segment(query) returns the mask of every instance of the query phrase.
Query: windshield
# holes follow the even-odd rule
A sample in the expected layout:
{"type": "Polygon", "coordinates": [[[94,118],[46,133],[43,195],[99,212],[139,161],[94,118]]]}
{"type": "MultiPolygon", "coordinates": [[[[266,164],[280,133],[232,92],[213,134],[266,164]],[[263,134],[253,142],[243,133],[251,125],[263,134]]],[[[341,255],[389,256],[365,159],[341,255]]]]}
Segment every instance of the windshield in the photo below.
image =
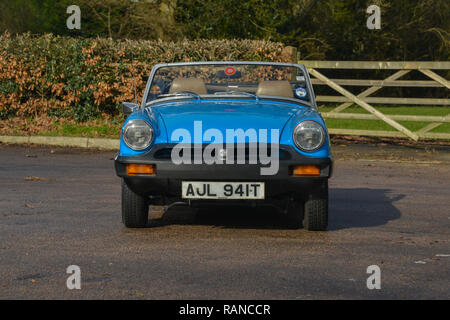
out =
{"type": "Polygon", "coordinates": [[[270,97],[285,98],[310,102],[311,96],[306,82],[307,80],[301,68],[294,66],[263,64],[188,64],[184,65],[164,66],[157,69],[153,76],[147,97],[147,103],[158,99],[187,97],[195,99],[204,99],[222,96],[237,96],[255,99],[270,97]]]}

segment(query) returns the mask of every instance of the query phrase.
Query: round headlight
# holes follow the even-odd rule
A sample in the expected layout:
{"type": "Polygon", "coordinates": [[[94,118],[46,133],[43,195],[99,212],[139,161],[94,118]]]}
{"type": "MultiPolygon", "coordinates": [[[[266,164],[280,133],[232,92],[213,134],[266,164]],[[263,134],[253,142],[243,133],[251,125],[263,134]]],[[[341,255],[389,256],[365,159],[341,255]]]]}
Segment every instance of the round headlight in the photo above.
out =
{"type": "Polygon", "coordinates": [[[145,121],[141,119],[133,119],[128,122],[123,129],[123,139],[127,146],[135,150],[143,150],[147,148],[150,144],[152,140],[153,136],[153,130],[151,126],[145,121]]]}
{"type": "Polygon", "coordinates": [[[322,126],[318,123],[314,121],[303,121],[298,124],[295,128],[293,134],[293,139],[297,147],[302,150],[310,152],[316,150],[321,147],[325,140],[325,133],[322,126]]]}

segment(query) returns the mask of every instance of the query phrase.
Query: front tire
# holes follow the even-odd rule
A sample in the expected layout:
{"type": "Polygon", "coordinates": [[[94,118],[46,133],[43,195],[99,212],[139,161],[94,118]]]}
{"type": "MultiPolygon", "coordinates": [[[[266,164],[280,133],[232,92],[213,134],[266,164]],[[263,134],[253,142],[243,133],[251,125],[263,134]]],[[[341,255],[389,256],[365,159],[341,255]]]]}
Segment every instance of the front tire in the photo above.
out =
{"type": "Polygon", "coordinates": [[[323,231],[327,230],[328,224],[328,182],[325,182],[320,192],[315,194],[311,194],[309,198],[305,203],[304,208],[304,214],[303,225],[305,229],[312,231],[323,231]]]}
{"type": "Polygon", "coordinates": [[[122,179],[122,221],[126,227],[131,228],[142,228],[146,226],[148,222],[148,212],[149,208],[147,199],[146,198],[135,193],[128,187],[126,183],[122,179]]]}

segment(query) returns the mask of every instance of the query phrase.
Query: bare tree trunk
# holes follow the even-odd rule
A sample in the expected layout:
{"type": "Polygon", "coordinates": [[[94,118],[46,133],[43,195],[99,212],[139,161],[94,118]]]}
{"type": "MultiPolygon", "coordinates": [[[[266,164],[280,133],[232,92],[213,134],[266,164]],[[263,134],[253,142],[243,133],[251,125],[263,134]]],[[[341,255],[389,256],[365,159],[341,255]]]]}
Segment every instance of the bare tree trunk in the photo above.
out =
{"type": "Polygon", "coordinates": [[[111,23],[111,8],[109,5],[108,10],[108,30],[109,38],[112,38],[111,23]]]}

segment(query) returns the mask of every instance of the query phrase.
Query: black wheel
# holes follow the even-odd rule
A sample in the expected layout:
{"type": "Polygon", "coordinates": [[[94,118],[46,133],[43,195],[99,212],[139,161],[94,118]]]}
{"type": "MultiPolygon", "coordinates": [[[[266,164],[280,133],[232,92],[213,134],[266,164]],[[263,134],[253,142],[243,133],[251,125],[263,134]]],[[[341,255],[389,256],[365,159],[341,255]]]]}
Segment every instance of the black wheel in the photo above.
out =
{"type": "Polygon", "coordinates": [[[328,182],[324,182],[324,184],[321,191],[310,195],[309,199],[305,202],[304,207],[304,212],[303,225],[305,229],[313,231],[325,231],[328,226],[328,182]]]}
{"type": "Polygon", "coordinates": [[[291,200],[288,205],[287,212],[287,227],[293,229],[298,229],[302,227],[303,211],[303,202],[296,200],[291,200]]]}
{"type": "Polygon", "coordinates": [[[148,222],[148,210],[149,208],[147,199],[135,193],[128,187],[126,183],[122,179],[122,221],[126,227],[131,228],[141,228],[146,226],[148,222]]]}

